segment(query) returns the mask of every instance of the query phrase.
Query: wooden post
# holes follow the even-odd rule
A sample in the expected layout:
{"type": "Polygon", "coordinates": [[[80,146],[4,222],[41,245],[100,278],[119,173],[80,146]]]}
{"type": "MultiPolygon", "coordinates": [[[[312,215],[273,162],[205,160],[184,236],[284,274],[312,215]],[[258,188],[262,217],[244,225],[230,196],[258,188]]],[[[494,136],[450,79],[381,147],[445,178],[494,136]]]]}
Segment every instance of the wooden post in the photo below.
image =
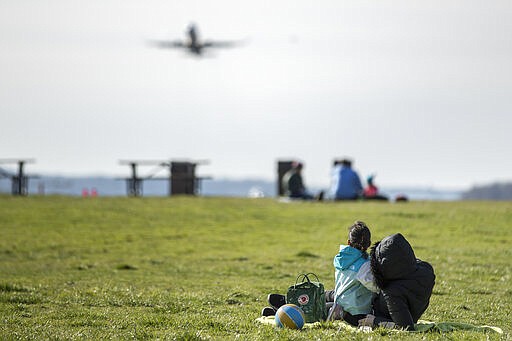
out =
{"type": "Polygon", "coordinates": [[[292,165],[293,161],[289,161],[288,160],[284,161],[278,161],[278,165],[277,172],[278,170],[277,179],[277,195],[282,197],[285,193],[284,194],[284,189],[282,185],[282,180],[286,172],[292,168],[292,165]]]}

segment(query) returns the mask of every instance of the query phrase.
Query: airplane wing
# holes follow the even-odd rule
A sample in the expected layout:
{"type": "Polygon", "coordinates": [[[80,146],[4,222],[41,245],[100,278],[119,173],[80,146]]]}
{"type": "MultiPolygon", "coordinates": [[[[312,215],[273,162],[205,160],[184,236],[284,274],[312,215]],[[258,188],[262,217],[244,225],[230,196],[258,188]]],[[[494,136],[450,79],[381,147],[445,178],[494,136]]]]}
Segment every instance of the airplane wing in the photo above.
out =
{"type": "Polygon", "coordinates": [[[241,42],[229,41],[219,41],[207,40],[201,45],[204,47],[224,48],[229,48],[241,45],[241,42]]]}
{"type": "Polygon", "coordinates": [[[178,40],[170,41],[154,40],[149,41],[149,43],[153,46],[160,48],[185,48],[188,46],[182,42],[178,40]]]}

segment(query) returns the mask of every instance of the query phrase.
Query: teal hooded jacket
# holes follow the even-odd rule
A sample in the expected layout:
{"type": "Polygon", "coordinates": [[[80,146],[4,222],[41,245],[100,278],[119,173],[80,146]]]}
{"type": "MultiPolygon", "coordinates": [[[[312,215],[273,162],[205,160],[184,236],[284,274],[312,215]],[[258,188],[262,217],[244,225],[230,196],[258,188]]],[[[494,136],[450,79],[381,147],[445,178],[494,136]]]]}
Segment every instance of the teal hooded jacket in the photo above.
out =
{"type": "Polygon", "coordinates": [[[340,252],[334,257],[335,277],[336,282],[335,287],[335,302],[343,308],[343,310],[353,315],[366,314],[371,313],[371,304],[374,293],[369,289],[376,290],[370,268],[369,260],[365,258],[363,252],[350,246],[340,245],[340,252]]]}

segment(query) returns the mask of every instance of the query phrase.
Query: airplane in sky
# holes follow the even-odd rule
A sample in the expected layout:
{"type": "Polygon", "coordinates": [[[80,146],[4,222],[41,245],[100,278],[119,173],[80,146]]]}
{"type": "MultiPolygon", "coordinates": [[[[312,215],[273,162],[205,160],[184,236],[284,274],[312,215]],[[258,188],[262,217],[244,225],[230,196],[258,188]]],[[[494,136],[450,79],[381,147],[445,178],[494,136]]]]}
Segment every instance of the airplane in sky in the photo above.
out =
{"type": "Polygon", "coordinates": [[[159,48],[163,48],[170,49],[174,48],[179,49],[184,49],[188,52],[194,55],[199,56],[203,56],[203,55],[207,49],[216,48],[229,48],[234,47],[241,44],[240,42],[232,41],[224,41],[206,40],[202,41],[199,36],[199,33],[196,24],[190,24],[187,29],[186,33],[188,38],[184,41],[182,40],[155,40],[151,41],[152,45],[153,45],[159,48]]]}

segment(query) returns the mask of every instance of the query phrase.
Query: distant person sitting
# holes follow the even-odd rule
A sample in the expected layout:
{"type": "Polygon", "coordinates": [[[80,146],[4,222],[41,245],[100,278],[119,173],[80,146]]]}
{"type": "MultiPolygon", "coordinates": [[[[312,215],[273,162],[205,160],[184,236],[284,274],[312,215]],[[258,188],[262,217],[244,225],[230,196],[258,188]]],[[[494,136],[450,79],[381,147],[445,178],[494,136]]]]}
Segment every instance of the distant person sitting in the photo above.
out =
{"type": "Polygon", "coordinates": [[[375,175],[371,175],[367,177],[367,187],[364,188],[363,194],[363,198],[366,200],[382,200],[387,201],[389,197],[380,194],[379,191],[378,187],[375,185],[374,181],[375,175]]]}
{"type": "Polygon", "coordinates": [[[343,160],[334,162],[331,188],[330,192],[331,196],[334,200],[357,200],[361,196],[363,189],[359,176],[352,168],[352,161],[344,158],[343,160]]]}
{"type": "Polygon", "coordinates": [[[289,171],[285,173],[282,179],[282,186],[286,195],[291,198],[309,200],[313,199],[313,195],[307,192],[302,178],[302,174],[303,164],[299,162],[293,162],[292,167],[289,171]]]}

